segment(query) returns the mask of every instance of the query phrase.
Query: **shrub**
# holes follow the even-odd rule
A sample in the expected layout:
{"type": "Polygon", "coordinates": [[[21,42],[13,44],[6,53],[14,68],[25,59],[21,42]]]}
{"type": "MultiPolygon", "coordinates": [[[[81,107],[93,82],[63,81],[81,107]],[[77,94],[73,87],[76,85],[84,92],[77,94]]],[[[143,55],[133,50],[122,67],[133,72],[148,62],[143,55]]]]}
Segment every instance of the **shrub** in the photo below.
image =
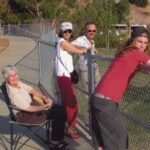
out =
{"type": "Polygon", "coordinates": [[[6,18],[5,16],[5,21],[4,19],[5,23],[16,24],[20,23],[21,19],[20,17],[19,19],[19,15],[17,15],[11,12],[11,13],[8,14],[6,18]]]}
{"type": "Polygon", "coordinates": [[[135,4],[140,7],[144,7],[148,4],[148,0],[129,0],[130,3],[135,4]]]}
{"type": "MultiPolygon", "coordinates": [[[[109,48],[115,48],[115,49],[121,44],[127,40],[129,34],[128,30],[126,31],[120,31],[118,35],[117,32],[117,30],[113,29],[111,29],[109,36],[109,48]]],[[[96,47],[101,48],[106,48],[108,47],[107,43],[108,44],[106,41],[106,33],[100,34],[97,33],[97,35],[95,39],[96,47]]]]}
{"type": "Polygon", "coordinates": [[[148,4],[148,0],[136,0],[135,3],[137,6],[144,7],[148,4]]]}
{"type": "Polygon", "coordinates": [[[134,4],[136,0],[129,0],[129,2],[133,4],[133,2],[134,4]]]}
{"type": "Polygon", "coordinates": [[[129,2],[125,0],[122,0],[121,2],[116,5],[117,10],[118,14],[119,22],[120,23],[128,22],[128,18],[130,10],[129,9],[129,2]]]}
{"type": "Polygon", "coordinates": [[[99,36],[96,36],[95,41],[96,47],[101,48],[105,48],[106,46],[106,42],[105,38],[101,35],[97,35],[99,36]]]}
{"type": "Polygon", "coordinates": [[[65,4],[69,6],[70,7],[74,8],[75,4],[75,0],[65,0],[65,4]]]}

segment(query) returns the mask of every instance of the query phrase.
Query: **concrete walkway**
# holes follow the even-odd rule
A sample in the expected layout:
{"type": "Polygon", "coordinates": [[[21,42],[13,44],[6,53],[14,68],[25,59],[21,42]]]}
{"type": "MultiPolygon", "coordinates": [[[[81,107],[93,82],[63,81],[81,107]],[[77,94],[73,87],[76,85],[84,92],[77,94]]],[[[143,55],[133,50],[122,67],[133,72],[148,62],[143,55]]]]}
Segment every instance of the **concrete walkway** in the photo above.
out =
{"type": "MultiPolygon", "coordinates": [[[[17,63],[20,59],[30,52],[36,45],[35,41],[33,39],[24,37],[18,37],[20,38],[13,36],[5,36],[5,38],[9,40],[9,47],[5,50],[0,53],[0,72],[1,70],[5,65],[9,64],[13,64],[17,63]]],[[[0,82],[3,81],[1,74],[0,75],[0,82]]]]}
{"type": "MultiPolygon", "coordinates": [[[[1,75],[1,70],[5,65],[10,64],[15,64],[36,47],[36,43],[33,39],[29,38],[21,37],[13,37],[15,36],[7,37],[5,35],[5,38],[9,39],[9,46],[6,50],[1,52],[0,55],[0,83],[4,82],[3,81],[3,79],[1,75]]],[[[9,116],[8,110],[3,99],[1,92],[0,93],[0,150],[5,150],[10,149],[10,134],[9,121],[9,116]]],[[[90,141],[88,140],[86,135],[83,135],[81,132],[81,138],[78,140],[73,140],[66,138],[66,139],[70,144],[70,150],[94,150],[92,145],[90,141]]],[[[47,150],[48,148],[48,146],[42,143],[37,139],[34,137],[32,137],[32,139],[24,145],[21,149],[24,150],[36,150],[34,149],[43,150],[47,150]]],[[[18,71],[21,71],[21,74],[24,74],[25,70],[22,68],[18,71]]],[[[26,137],[19,142],[22,143],[23,143],[26,138],[26,137]]],[[[35,57],[35,53],[33,53],[32,56],[35,57]]],[[[30,76],[30,79],[35,79],[35,77],[31,78],[30,76]]],[[[28,135],[26,136],[30,136],[32,135],[28,135]]],[[[28,63],[30,63],[29,60],[28,63]]],[[[21,130],[23,130],[22,127],[21,130]]]]}

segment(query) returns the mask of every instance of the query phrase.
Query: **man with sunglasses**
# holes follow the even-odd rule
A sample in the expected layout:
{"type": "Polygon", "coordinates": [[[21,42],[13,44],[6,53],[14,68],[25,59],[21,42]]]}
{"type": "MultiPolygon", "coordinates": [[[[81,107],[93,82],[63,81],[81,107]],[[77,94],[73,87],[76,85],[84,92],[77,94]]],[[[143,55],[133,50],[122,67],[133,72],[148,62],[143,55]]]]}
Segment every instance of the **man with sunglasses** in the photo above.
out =
{"type": "MultiPolygon", "coordinates": [[[[96,34],[97,27],[95,22],[91,21],[85,24],[84,31],[84,35],[83,35],[79,37],[73,41],[72,40],[72,44],[77,46],[80,47],[84,47],[88,49],[90,48],[92,49],[92,53],[93,55],[96,54],[97,50],[95,49],[95,45],[94,40],[93,40],[96,34]]],[[[88,73],[87,58],[87,54],[83,54],[85,55],[79,55],[79,58],[78,56],[76,66],[79,72],[81,82],[80,83],[79,87],[82,89],[84,89],[84,91],[88,92],[88,73]]],[[[96,63],[94,64],[95,70],[95,86],[96,86],[100,78],[99,68],[98,67],[96,63]]]]}

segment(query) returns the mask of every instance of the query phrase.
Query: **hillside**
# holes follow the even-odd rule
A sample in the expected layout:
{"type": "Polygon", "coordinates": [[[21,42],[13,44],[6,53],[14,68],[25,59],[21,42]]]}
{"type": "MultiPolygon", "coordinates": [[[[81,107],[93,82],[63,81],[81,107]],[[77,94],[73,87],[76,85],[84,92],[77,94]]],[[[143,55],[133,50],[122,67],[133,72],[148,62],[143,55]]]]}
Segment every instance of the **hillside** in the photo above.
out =
{"type": "MultiPolygon", "coordinates": [[[[34,2],[31,3],[31,4],[27,1],[28,7],[22,7],[24,6],[20,4],[20,8],[18,7],[19,5],[14,5],[14,3],[13,1],[5,0],[0,0],[0,23],[3,22],[2,19],[4,20],[5,23],[10,23],[15,24],[19,22],[27,23],[31,23],[34,20],[37,20],[38,23],[39,22],[39,18],[41,18],[39,11],[39,9],[42,4],[43,3],[37,3],[33,4],[34,2]],[[39,16],[38,21],[37,19],[37,14],[39,15],[38,18],[39,16]],[[21,10],[26,12],[22,13],[23,12],[20,13],[21,10]],[[17,10],[18,12],[15,11],[17,10]],[[24,14],[26,15],[21,15],[24,14]],[[6,16],[8,17],[3,17],[6,16]]],[[[60,17],[65,16],[62,14],[69,13],[70,9],[72,14],[76,11],[75,7],[86,7],[87,4],[94,2],[94,0],[74,0],[74,5],[70,2],[73,2],[73,0],[62,0],[60,4],[59,2],[59,7],[58,4],[56,8],[55,9],[55,4],[52,8],[52,10],[48,10],[48,8],[52,5],[48,4],[44,6],[42,12],[46,17],[44,18],[50,18],[48,19],[44,19],[44,23],[45,22],[49,21],[51,17],[51,22],[56,19],[59,20],[56,17],[54,20],[54,16],[56,15],[58,8],[59,8],[62,16],[60,17]],[[49,6],[48,7],[47,9],[47,5],[49,6]]],[[[149,0],[149,4],[144,8],[141,8],[134,5],[130,5],[130,23],[137,24],[150,24],[150,0],[149,0]]],[[[115,2],[116,4],[120,2],[122,0],[115,0],[115,2]]],[[[19,2],[24,1],[25,4],[25,0],[18,0],[21,1],[19,2]]]]}
{"type": "Polygon", "coordinates": [[[134,5],[130,5],[130,11],[131,9],[130,16],[130,20],[131,18],[130,22],[134,24],[145,24],[150,25],[150,1],[149,3],[145,8],[141,8],[134,5]]]}

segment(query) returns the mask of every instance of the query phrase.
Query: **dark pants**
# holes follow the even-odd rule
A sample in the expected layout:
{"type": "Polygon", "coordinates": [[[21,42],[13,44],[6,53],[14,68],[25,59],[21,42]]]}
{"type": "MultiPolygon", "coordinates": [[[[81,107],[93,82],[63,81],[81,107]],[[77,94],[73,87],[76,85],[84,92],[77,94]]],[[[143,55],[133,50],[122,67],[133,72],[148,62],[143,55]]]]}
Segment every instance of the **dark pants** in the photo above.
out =
{"type": "MultiPolygon", "coordinates": [[[[35,124],[39,124],[46,120],[47,120],[47,119],[52,121],[52,140],[59,141],[64,139],[65,123],[67,119],[65,110],[62,106],[58,105],[53,105],[50,109],[46,111],[32,112],[26,112],[22,111],[18,113],[17,114],[17,121],[21,123],[35,124]]],[[[35,105],[35,103],[31,104],[34,105],[35,105]]]]}
{"type": "Polygon", "coordinates": [[[66,113],[64,108],[58,105],[53,105],[55,106],[51,106],[53,107],[47,111],[48,119],[52,120],[52,140],[57,141],[63,140],[64,138],[65,125],[66,119],[66,113]]]}
{"type": "Polygon", "coordinates": [[[127,134],[126,130],[124,126],[124,121],[119,108],[118,104],[110,100],[105,99],[94,96],[93,95],[92,104],[92,125],[93,131],[95,135],[99,145],[103,147],[103,150],[126,150],[127,146],[127,134]]]}

